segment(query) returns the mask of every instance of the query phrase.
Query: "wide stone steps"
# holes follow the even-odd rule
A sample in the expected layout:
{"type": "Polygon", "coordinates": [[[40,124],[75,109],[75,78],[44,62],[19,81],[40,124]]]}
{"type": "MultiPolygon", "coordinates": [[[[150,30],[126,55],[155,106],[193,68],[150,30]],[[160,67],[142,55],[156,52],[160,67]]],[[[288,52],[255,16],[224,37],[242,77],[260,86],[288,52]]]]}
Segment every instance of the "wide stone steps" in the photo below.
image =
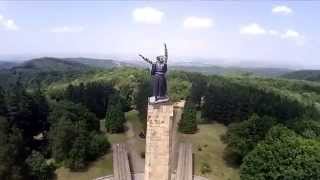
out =
{"type": "Polygon", "coordinates": [[[179,149],[178,164],[176,176],[176,180],[192,180],[193,178],[193,162],[192,149],[192,145],[190,144],[185,143],[181,143],[179,149]]]}
{"type": "Polygon", "coordinates": [[[132,180],[129,164],[128,153],[125,144],[114,144],[112,148],[113,150],[113,164],[114,180],[132,180]]]}

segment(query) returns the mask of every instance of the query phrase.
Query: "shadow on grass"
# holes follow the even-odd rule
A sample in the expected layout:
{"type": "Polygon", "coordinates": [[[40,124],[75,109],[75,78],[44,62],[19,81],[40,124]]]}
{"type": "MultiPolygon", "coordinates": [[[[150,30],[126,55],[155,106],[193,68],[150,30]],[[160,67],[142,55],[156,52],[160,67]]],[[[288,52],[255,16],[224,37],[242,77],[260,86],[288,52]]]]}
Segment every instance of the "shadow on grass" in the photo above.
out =
{"type": "Polygon", "coordinates": [[[226,147],[223,152],[223,158],[226,163],[226,165],[232,168],[234,168],[238,169],[240,166],[242,161],[240,156],[237,154],[233,152],[227,147],[226,147]]]}

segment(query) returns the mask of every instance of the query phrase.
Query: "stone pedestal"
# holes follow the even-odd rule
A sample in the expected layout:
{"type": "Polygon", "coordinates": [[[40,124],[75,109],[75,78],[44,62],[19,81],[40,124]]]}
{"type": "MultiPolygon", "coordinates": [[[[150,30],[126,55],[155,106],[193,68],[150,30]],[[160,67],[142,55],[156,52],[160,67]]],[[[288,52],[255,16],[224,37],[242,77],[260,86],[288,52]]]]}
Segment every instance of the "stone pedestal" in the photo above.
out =
{"type": "Polygon", "coordinates": [[[144,180],[171,180],[171,175],[176,168],[176,152],[177,142],[176,138],[177,132],[177,125],[181,117],[184,102],[172,103],[169,102],[165,103],[148,105],[148,114],[147,127],[145,161],[145,171],[144,180]]]}

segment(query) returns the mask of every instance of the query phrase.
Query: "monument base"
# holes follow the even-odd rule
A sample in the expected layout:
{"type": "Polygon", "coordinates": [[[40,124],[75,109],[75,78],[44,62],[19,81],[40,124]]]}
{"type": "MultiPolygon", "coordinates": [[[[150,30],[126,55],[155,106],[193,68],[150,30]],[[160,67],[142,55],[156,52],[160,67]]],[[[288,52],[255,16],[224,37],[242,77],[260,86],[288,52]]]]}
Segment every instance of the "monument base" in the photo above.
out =
{"type": "Polygon", "coordinates": [[[149,103],[148,108],[147,128],[146,143],[145,168],[144,180],[172,180],[171,176],[176,168],[176,157],[175,155],[177,151],[176,148],[177,141],[176,136],[176,132],[178,123],[181,117],[183,106],[184,108],[184,100],[183,102],[173,103],[170,102],[153,104],[149,103]]]}
{"type": "Polygon", "coordinates": [[[165,96],[167,97],[163,97],[156,100],[155,96],[151,96],[153,97],[149,97],[149,103],[151,104],[155,104],[167,102],[169,101],[169,97],[165,96]]]}

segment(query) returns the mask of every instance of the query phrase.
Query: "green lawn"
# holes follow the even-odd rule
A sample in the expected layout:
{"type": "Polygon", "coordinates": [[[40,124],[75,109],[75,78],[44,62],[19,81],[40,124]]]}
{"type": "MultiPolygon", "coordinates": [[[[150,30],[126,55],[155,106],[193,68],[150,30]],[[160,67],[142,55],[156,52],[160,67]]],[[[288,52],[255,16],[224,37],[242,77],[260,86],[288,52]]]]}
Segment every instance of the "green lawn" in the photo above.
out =
{"type": "Polygon", "coordinates": [[[234,168],[227,164],[225,160],[223,159],[224,155],[224,150],[226,145],[220,139],[221,135],[225,134],[227,128],[221,124],[215,123],[213,124],[202,124],[198,126],[199,130],[196,134],[191,135],[179,134],[181,142],[192,143],[193,147],[194,157],[194,165],[195,175],[198,175],[206,177],[210,180],[239,180],[239,172],[238,168],[234,168]],[[201,174],[200,170],[203,163],[207,163],[211,169],[211,173],[201,174]]]}

